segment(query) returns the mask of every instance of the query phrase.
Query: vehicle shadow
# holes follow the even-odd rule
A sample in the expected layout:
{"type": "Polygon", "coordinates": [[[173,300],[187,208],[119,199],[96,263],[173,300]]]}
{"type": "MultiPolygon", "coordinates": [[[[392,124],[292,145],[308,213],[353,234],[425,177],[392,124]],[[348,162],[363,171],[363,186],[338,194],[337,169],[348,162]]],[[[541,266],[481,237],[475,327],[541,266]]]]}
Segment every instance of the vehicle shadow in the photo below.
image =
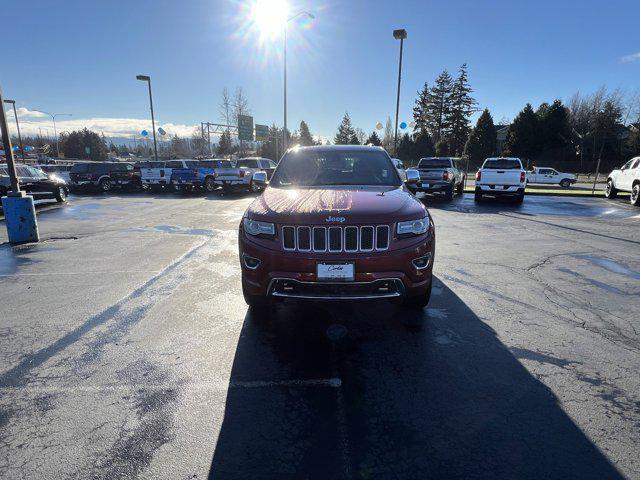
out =
{"type": "Polygon", "coordinates": [[[269,318],[257,318],[248,312],[237,347],[227,395],[224,418],[214,451],[209,474],[209,479],[272,478],[282,479],[373,478],[614,479],[623,477],[563,410],[554,394],[527,370],[500,341],[493,330],[448,288],[436,279],[431,306],[423,312],[403,313],[389,304],[332,304],[325,310],[312,306],[278,306],[269,318]]]}

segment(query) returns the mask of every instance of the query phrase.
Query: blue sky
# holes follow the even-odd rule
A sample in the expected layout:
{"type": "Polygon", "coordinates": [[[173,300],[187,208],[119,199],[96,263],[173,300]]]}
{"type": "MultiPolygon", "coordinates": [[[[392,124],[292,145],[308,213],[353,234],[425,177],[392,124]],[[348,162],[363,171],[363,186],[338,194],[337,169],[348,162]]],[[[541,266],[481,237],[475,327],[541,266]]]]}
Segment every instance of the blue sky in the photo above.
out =
{"type": "MultiPolygon", "coordinates": [[[[393,28],[406,28],[400,119],[410,121],[416,90],[444,69],[454,72],[462,62],[468,63],[470,79],[480,106],[490,108],[495,120],[514,117],[527,101],[536,104],[558,98],[568,99],[576,90],[588,94],[603,85],[632,92],[640,88],[640,53],[638,26],[640,4],[637,0],[583,1],[535,0],[452,1],[300,0],[292,3],[291,10],[307,9],[317,16],[310,26],[290,25],[288,46],[289,126],[306,119],[313,133],[332,138],[343,113],[348,110],[355,125],[370,133],[376,123],[394,115],[399,43],[391,37],[393,28]]],[[[134,79],[139,72],[152,75],[156,114],[159,123],[180,134],[202,121],[219,121],[218,108],[221,89],[243,87],[256,123],[282,123],[282,77],[281,38],[264,43],[254,31],[241,29],[247,3],[234,0],[112,0],[108,1],[46,0],[3,0],[2,12],[4,37],[14,69],[0,71],[0,82],[7,97],[15,98],[21,108],[74,114],[59,129],[73,128],[83,123],[110,132],[135,131],[148,120],[148,104],[144,85],[134,79]]],[[[22,110],[26,130],[51,124],[22,110]]]]}

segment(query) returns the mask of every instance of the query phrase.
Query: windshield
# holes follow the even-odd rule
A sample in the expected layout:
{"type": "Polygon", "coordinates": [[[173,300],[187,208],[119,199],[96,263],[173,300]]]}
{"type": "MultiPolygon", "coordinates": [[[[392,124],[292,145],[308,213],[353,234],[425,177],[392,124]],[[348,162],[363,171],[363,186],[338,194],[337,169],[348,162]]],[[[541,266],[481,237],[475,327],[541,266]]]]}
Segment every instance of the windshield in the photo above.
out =
{"type": "Polygon", "coordinates": [[[393,186],[401,186],[401,181],[387,154],[382,151],[360,150],[312,150],[302,149],[288,152],[281,160],[270,184],[277,187],[298,186],[366,185],[393,186]]]}
{"type": "Polygon", "coordinates": [[[485,162],[482,168],[489,169],[516,169],[520,170],[522,168],[520,163],[518,160],[506,159],[489,159],[485,161],[485,162]]]}
{"type": "Polygon", "coordinates": [[[425,158],[420,160],[418,168],[430,169],[430,168],[434,169],[438,168],[450,168],[451,164],[450,159],[434,158],[425,158]]]}

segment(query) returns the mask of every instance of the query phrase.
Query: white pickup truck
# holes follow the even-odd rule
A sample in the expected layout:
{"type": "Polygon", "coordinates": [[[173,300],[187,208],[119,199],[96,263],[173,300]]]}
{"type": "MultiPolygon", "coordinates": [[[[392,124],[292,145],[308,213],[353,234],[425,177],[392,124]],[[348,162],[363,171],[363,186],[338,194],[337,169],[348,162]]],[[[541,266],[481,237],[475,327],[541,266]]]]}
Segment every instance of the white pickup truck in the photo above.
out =
{"type": "Polygon", "coordinates": [[[566,189],[576,182],[576,176],[572,174],[559,172],[553,168],[545,167],[534,167],[532,170],[527,172],[526,175],[527,183],[548,184],[557,184],[566,189]]]}
{"type": "Polygon", "coordinates": [[[170,187],[173,169],[192,168],[197,168],[198,164],[197,160],[187,159],[183,160],[151,161],[140,162],[139,164],[142,187],[146,189],[157,190],[170,187]]]}
{"type": "Polygon", "coordinates": [[[480,170],[476,173],[475,192],[475,201],[478,202],[482,201],[484,195],[496,196],[514,196],[519,204],[524,200],[526,181],[526,173],[519,158],[499,157],[501,158],[487,158],[484,162],[480,170]]]}
{"type": "Polygon", "coordinates": [[[627,192],[631,192],[630,201],[633,206],[640,206],[640,156],[633,158],[623,165],[620,169],[616,169],[611,172],[608,177],[605,195],[607,198],[612,199],[616,197],[619,191],[627,192]]]}

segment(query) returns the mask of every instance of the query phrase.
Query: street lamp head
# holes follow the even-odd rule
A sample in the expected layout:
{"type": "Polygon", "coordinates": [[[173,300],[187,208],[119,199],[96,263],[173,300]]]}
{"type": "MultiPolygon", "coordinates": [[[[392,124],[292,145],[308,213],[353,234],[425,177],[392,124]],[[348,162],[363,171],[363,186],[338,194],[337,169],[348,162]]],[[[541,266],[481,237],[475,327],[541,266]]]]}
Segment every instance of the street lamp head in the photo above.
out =
{"type": "Polygon", "coordinates": [[[137,80],[144,81],[148,81],[150,80],[150,76],[146,75],[137,75],[136,78],[137,80]]]}
{"type": "Polygon", "coordinates": [[[393,31],[393,35],[395,39],[406,39],[407,37],[407,31],[404,29],[398,29],[393,31]]]}
{"type": "Polygon", "coordinates": [[[8,99],[4,99],[5,104],[6,103],[15,105],[15,100],[8,99]]]}

